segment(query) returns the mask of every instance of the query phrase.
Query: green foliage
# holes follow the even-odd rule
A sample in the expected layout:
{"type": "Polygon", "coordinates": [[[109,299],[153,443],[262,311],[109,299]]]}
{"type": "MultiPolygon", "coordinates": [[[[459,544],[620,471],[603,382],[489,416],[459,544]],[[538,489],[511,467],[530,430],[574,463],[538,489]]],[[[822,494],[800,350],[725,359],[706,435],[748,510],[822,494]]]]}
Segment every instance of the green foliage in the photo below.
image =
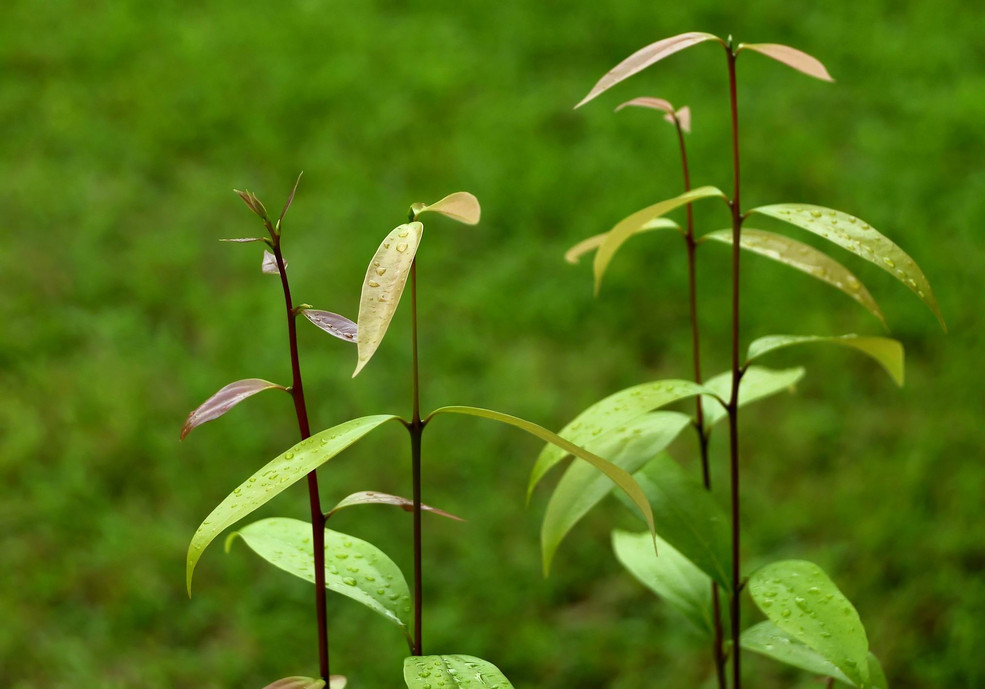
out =
{"type": "Polygon", "coordinates": [[[849,335],[832,337],[815,336],[774,335],[759,338],[750,344],[747,355],[747,361],[753,361],[773,351],[794,345],[812,343],[828,343],[855,349],[869,356],[881,365],[897,384],[902,387],[904,380],[904,354],[902,344],[890,338],[849,335]]]}
{"type": "Polygon", "coordinates": [[[408,689],[429,689],[433,687],[459,687],[463,689],[512,689],[512,685],[497,667],[487,661],[468,655],[431,655],[407,657],[404,662],[404,678],[408,689]]]}

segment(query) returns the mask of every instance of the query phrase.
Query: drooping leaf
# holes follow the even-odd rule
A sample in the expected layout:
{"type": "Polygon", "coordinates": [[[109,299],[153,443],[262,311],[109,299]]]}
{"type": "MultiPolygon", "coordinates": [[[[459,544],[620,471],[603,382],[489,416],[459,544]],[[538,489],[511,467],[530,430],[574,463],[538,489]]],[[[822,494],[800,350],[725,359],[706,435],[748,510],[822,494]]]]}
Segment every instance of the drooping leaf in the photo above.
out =
{"type": "Polygon", "coordinates": [[[680,612],[701,631],[710,636],[713,631],[713,619],[710,586],[712,580],[669,543],[658,537],[659,557],[654,552],[649,534],[644,532],[637,534],[616,530],[612,534],[612,543],[617,559],[634,577],[680,612]]]}
{"type": "MultiPolygon", "coordinates": [[[[377,547],[366,541],[325,528],[325,587],[360,603],[397,625],[406,634],[410,627],[411,611],[411,600],[408,586],[399,567],[377,547]]],[[[310,523],[296,519],[272,518],[255,522],[230,534],[226,541],[227,552],[237,536],[261,557],[280,569],[309,582],[315,583],[315,564],[312,545],[312,528],[310,523]]]]}
{"type": "MultiPolygon", "coordinates": [[[[279,271],[275,255],[265,249],[263,256],[261,266],[261,272],[265,274],[279,275],[279,271]]],[[[285,270],[288,264],[285,259],[284,264],[285,270]]]]}
{"type": "Polygon", "coordinates": [[[180,435],[181,441],[195,428],[207,422],[217,419],[243,400],[265,390],[272,389],[286,390],[285,387],[265,380],[252,378],[236,381],[225,386],[210,397],[189,414],[184,423],[180,435]]]}
{"type": "Polygon", "coordinates": [[[388,234],[379,247],[369,265],[363,282],[359,308],[357,341],[358,349],[358,361],[353,377],[369,362],[383,338],[398,304],[408,278],[424,229],[420,222],[412,222],[397,227],[388,234]]]}
{"type": "MultiPolygon", "coordinates": [[[[856,301],[886,325],[885,319],[878,305],[864,285],[844,266],[827,255],[811,246],[778,234],[743,227],[741,234],[740,248],[768,258],[796,269],[830,285],[841,291],[856,301]]],[[[704,235],[697,241],[711,240],[732,245],[732,229],[726,229],[704,235]]]]}
{"type": "MultiPolygon", "coordinates": [[[[548,572],[554,554],[561,542],[572,528],[586,513],[612,491],[613,482],[589,463],[575,462],[568,467],[552,494],[546,508],[541,529],[542,554],[544,571],[548,572]]],[[[639,417],[600,436],[596,442],[589,443],[586,448],[630,473],[634,472],[668,446],[691,420],[689,416],[675,412],[652,412],[639,417]]]]}
{"type": "Polygon", "coordinates": [[[865,259],[890,273],[917,295],[937,317],[942,327],[946,332],[946,325],[927,279],[914,260],[894,243],[862,220],[842,212],[818,206],[803,204],[775,204],[750,210],[749,214],[756,213],[776,218],[824,238],[865,259]]]}
{"type": "Polygon", "coordinates": [[[408,689],[431,689],[435,687],[442,689],[513,689],[512,684],[494,664],[471,655],[447,655],[411,656],[404,660],[404,678],[408,689]]]}
{"type": "Polygon", "coordinates": [[[322,464],[332,458],[379,426],[398,417],[391,415],[375,415],[354,419],[320,432],[297,444],[268,463],[239,486],[220,503],[200,525],[193,536],[188,549],[186,568],[186,583],[190,596],[192,579],[195,567],[206,547],[226,528],[263,505],[322,464]]]}
{"type": "Polygon", "coordinates": [[[621,221],[608,232],[605,239],[598,249],[594,258],[595,292],[598,293],[603,275],[612,258],[625,241],[634,234],[641,230],[647,223],[677,208],[694,202],[701,199],[714,197],[725,198],[724,192],[714,187],[706,186],[683,193],[678,196],[653,205],[636,212],[621,221]]]}
{"type": "Polygon", "coordinates": [[[267,219],[267,214],[265,208],[258,198],[253,193],[246,190],[242,190],[234,189],[234,192],[242,199],[249,209],[262,219],[266,221],[267,219]]]}
{"type": "MultiPolygon", "coordinates": [[[[797,382],[803,377],[805,370],[801,367],[777,370],[756,366],[749,366],[740,381],[738,402],[740,407],[784,391],[792,392],[797,382]]],[[[731,393],[732,373],[727,371],[706,381],[705,386],[723,400],[729,400],[731,393]]],[[[711,398],[702,398],[702,407],[706,427],[710,427],[726,417],[727,413],[723,406],[711,398]]]]}
{"type": "MultiPolygon", "coordinates": [[[[583,255],[597,249],[605,240],[609,232],[605,232],[585,239],[573,246],[565,253],[564,257],[567,262],[575,265],[583,255]]],[[[683,233],[679,224],[672,220],[665,218],[658,218],[640,227],[635,234],[640,234],[647,231],[662,229],[673,229],[683,233]]]]}
{"type": "Polygon", "coordinates": [[[724,44],[723,40],[711,34],[700,32],[687,32],[655,42],[637,51],[622,61],[600,79],[592,89],[574,108],[580,107],[621,81],[639,72],[649,66],[675,53],[697,44],[711,40],[724,44]]]}
{"type": "Polygon", "coordinates": [[[304,172],[300,172],[294,184],[287,200],[277,221],[275,226],[278,231],[287,212],[292,204],[301,178],[304,172]]]}
{"type": "Polygon", "coordinates": [[[881,337],[864,337],[850,334],[841,336],[810,336],[776,335],[759,338],[749,345],[747,360],[751,361],[775,350],[799,344],[816,343],[828,343],[855,349],[867,355],[880,364],[900,387],[904,382],[904,352],[902,344],[894,339],[881,337]]]}
{"type": "MultiPolygon", "coordinates": [[[[266,689],[322,689],[325,685],[324,679],[296,676],[279,679],[263,688],[266,689]]],[[[330,689],[336,689],[336,685],[333,680],[330,684],[330,689]]],[[[335,679],[333,675],[330,680],[335,679]]]]}
{"type": "Polygon", "coordinates": [[[237,243],[268,242],[267,238],[259,237],[248,237],[244,238],[223,238],[219,239],[220,242],[237,243]]]}
{"type": "Polygon", "coordinates": [[[355,342],[357,338],[357,324],[342,316],[328,311],[312,309],[302,309],[301,312],[307,320],[325,332],[344,341],[355,342]]]}
{"type": "MultiPolygon", "coordinates": [[[[670,379],[640,384],[615,393],[594,404],[582,412],[558,432],[560,436],[574,444],[584,447],[598,440],[602,434],[629,422],[645,413],[674,402],[708,392],[705,388],[690,381],[670,379]]],[[[528,500],[535,486],[551,468],[568,456],[569,452],[550,442],[540,453],[532,470],[527,492],[528,500]]]]}
{"type": "Polygon", "coordinates": [[[751,50],[767,56],[805,74],[821,80],[830,82],[834,81],[823,64],[811,55],[797,49],[782,44],[739,44],[737,51],[746,50],[751,50]]]}
{"type": "Polygon", "coordinates": [[[617,112],[627,107],[637,107],[653,109],[672,115],[676,112],[671,103],[665,99],[652,97],[638,97],[625,102],[615,108],[616,113],[617,112]]]}
{"type": "Polygon", "coordinates": [[[841,670],[816,651],[782,631],[770,621],[763,621],[741,632],[740,644],[742,648],[752,651],[813,674],[831,677],[850,685],[856,686],[841,670]]]}
{"type": "Polygon", "coordinates": [[[757,605],[769,619],[782,631],[815,651],[838,668],[856,685],[867,686],[869,681],[868,656],[868,640],[857,611],[819,566],[810,562],[799,560],[787,560],[769,564],[754,572],[747,583],[750,594],[757,605]]]}
{"type": "MultiPolygon", "coordinates": [[[[413,512],[413,501],[406,498],[384,493],[372,491],[363,491],[351,494],[340,501],[330,510],[326,514],[326,519],[332,515],[345,508],[358,505],[377,504],[396,506],[407,512],[413,512]]],[[[458,521],[465,521],[464,519],[448,512],[427,505],[422,503],[421,510],[458,521]]]]}
{"type": "Polygon", "coordinates": [[[481,216],[481,209],[477,198],[469,192],[455,192],[430,205],[425,205],[415,210],[415,218],[425,212],[436,212],[468,225],[478,224],[481,216]]]}

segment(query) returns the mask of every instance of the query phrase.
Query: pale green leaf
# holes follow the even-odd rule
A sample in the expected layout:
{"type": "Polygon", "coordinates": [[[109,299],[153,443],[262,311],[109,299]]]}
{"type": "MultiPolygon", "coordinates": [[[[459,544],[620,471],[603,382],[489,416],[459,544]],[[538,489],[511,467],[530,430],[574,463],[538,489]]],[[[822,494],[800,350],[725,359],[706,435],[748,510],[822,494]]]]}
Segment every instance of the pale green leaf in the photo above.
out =
{"type": "Polygon", "coordinates": [[[469,192],[455,192],[443,198],[436,203],[415,208],[415,218],[425,212],[436,212],[468,225],[475,225],[480,221],[481,209],[477,198],[469,192]]]}
{"type": "Polygon", "coordinates": [[[880,364],[900,387],[904,383],[904,352],[902,344],[893,339],[881,337],[864,337],[850,334],[842,336],[810,336],[776,335],[759,338],[751,343],[748,350],[747,359],[751,361],[775,350],[799,344],[816,343],[834,344],[855,349],[867,355],[880,364]]]}
{"type": "MultiPolygon", "coordinates": [[[[264,687],[264,689],[322,689],[325,685],[324,679],[295,676],[281,679],[264,687]]],[[[342,675],[330,675],[329,680],[329,689],[344,689],[347,684],[347,678],[342,675]]]]}
{"type": "MultiPolygon", "coordinates": [[[[576,264],[584,254],[588,253],[597,249],[606,239],[608,231],[585,239],[573,246],[565,253],[564,257],[567,262],[572,264],[576,264]]],[[[682,232],[679,224],[672,220],[665,218],[656,218],[639,228],[635,234],[638,234],[649,231],[663,229],[672,229],[682,232]]]]}
{"type": "Polygon", "coordinates": [[[399,302],[410,272],[424,229],[420,222],[412,222],[397,227],[388,234],[375,253],[368,267],[363,281],[359,309],[357,335],[358,361],[353,377],[367,364],[377,349],[387,330],[399,302]]]}
{"type": "Polygon", "coordinates": [[[226,528],[263,505],[322,464],[332,458],[382,424],[399,418],[391,415],[374,415],[351,420],[316,434],[294,446],[268,463],[238,487],[215,508],[197,529],[188,548],[186,570],[186,584],[190,596],[192,578],[196,564],[207,546],[226,528]]]}
{"type": "Polygon", "coordinates": [[[876,656],[870,652],[867,659],[869,674],[869,686],[875,689],[888,689],[888,682],[881,664],[876,656]]]}
{"type": "Polygon", "coordinates": [[[917,295],[937,317],[942,327],[947,331],[943,318],[928,281],[914,260],[894,243],[862,220],[842,212],[819,206],[803,204],[777,204],[751,209],[748,214],[756,213],[776,218],[806,230],[830,241],[867,260],[890,273],[917,295]]]}
{"type": "MultiPolygon", "coordinates": [[[[360,603],[394,623],[407,634],[410,625],[411,601],[408,586],[399,567],[386,555],[371,543],[333,530],[325,529],[325,587],[360,603]]],[[[271,518],[255,522],[230,534],[226,542],[227,551],[235,537],[240,537],[256,553],[275,566],[295,576],[310,582],[315,583],[315,566],[312,544],[312,528],[310,523],[289,518],[271,518]]]]}
{"type": "MultiPolygon", "coordinates": [[[[738,403],[740,407],[784,391],[793,392],[796,383],[803,377],[805,370],[800,367],[778,370],[755,366],[748,366],[740,382],[738,403]]],[[[722,399],[727,400],[731,397],[732,375],[729,370],[705,381],[705,387],[722,399]]],[[[704,398],[702,401],[704,418],[706,427],[710,427],[725,417],[727,413],[722,405],[710,398],[704,398]]]]}
{"type": "Polygon", "coordinates": [[[457,655],[435,655],[407,657],[404,662],[404,678],[408,689],[430,689],[434,687],[440,689],[513,689],[512,685],[499,669],[491,663],[473,656],[457,655]]]}
{"type": "Polygon", "coordinates": [[[853,682],[837,667],[814,650],[782,631],[770,621],[763,621],[743,631],[740,640],[741,647],[813,674],[826,676],[854,686],[853,682]]]}

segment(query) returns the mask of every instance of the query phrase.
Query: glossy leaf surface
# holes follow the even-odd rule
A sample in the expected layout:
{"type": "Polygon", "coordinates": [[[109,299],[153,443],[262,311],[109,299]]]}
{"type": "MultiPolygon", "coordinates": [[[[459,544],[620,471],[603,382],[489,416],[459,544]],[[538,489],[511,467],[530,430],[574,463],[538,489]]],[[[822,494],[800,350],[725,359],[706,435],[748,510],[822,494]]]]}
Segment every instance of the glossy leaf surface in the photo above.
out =
{"type": "MultiPolygon", "coordinates": [[[[565,253],[564,257],[567,262],[575,265],[583,255],[597,249],[606,239],[608,231],[585,239],[573,246],[565,253]]],[[[635,234],[639,234],[649,231],[663,229],[672,229],[683,233],[679,224],[672,220],[665,218],[657,218],[639,228],[635,234]]]]}
{"type": "Polygon", "coordinates": [[[262,391],[272,389],[287,390],[282,386],[265,380],[253,378],[237,381],[226,385],[210,397],[189,414],[184,423],[180,435],[181,441],[195,428],[207,422],[217,419],[242,401],[262,391]]]}
{"type": "MultiPolygon", "coordinates": [[[[266,689],[322,689],[325,685],[325,681],[319,678],[313,678],[296,676],[279,679],[263,688],[266,689]]],[[[330,684],[331,689],[335,689],[334,682],[330,684]]]]}
{"type": "Polygon", "coordinates": [[[842,336],[810,336],[776,335],[759,338],[749,345],[747,360],[751,361],[778,349],[800,344],[826,343],[855,349],[867,355],[880,364],[900,387],[904,382],[904,352],[902,344],[894,339],[881,337],[866,337],[851,334],[842,336]]]}
{"type": "Polygon", "coordinates": [[[468,192],[456,192],[443,198],[436,203],[424,206],[415,212],[418,216],[425,212],[436,212],[468,225],[475,225],[480,221],[481,213],[480,205],[476,197],[468,192]]]}
{"type": "Polygon", "coordinates": [[[738,51],[751,50],[767,56],[805,74],[821,80],[830,82],[834,81],[823,64],[811,55],[792,47],[780,44],[742,44],[738,47],[738,51]]]}
{"type": "MultiPolygon", "coordinates": [[[[279,275],[279,271],[275,255],[269,251],[265,250],[263,256],[261,266],[261,272],[265,274],[279,275]]],[[[285,259],[284,264],[285,270],[287,266],[287,262],[285,259]]]]}
{"type": "MultiPolygon", "coordinates": [[[[541,528],[541,540],[544,572],[548,572],[554,555],[561,542],[576,523],[593,507],[610,493],[613,487],[612,481],[590,464],[583,462],[574,462],[567,468],[548,501],[541,528]]],[[[639,417],[601,436],[598,442],[590,444],[591,450],[629,473],[636,471],[669,445],[691,421],[689,416],[675,412],[652,412],[639,417]]],[[[654,548],[649,544],[651,555],[654,548]]]]}
{"type": "Polygon", "coordinates": [[[616,84],[667,57],[694,45],[711,40],[722,43],[721,39],[709,33],[697,32],[687,32],[655,42],[637,51],[622,61],[602,77],[591,90],[575,107],[579,107],[590,101],[616,84]]]}
{"type": "Polygon", "coordinates": [[[722,191],[714,187],[706,186],[683,193],[678,196],[653,205],[636,212],[621,221],[608,232],[605,239],[598,249],[594,258],[595,291],[598,293],[605,271],[618,249],[634,234],[638,232],[649,222],[675,209],[702,199],[714,197],[726,198],[722,191]]]}
{"type": "Polygon", "coordinates": [[[216,507],[197,529],[188,548],[186,568],[186,584],[190,596],[192,579],[195,567],[206,547],[226,528],[266,503],[325,462],[329,460],[379,426],[398,417],[390,415],[375,415],[355,419],[320,432],[297,444],[268,463],[239,486],[216,507]]]}
{"type": "Polygon", "coordinates": [[[869,673],[869,686],[875,689],[888,689],[888,682],[880,662],[876,656],[870,652],[867,657],[869,673]]]}
{"type": "Polygon", "coordinates": [[[813,674],[829,677],[833,677],[837,680],[854,686],[853,682],[837,667],[814,650],[783,632],[770,621],[764,621],[744,630],[741,635],[740,643],[742,648],[752,651],[813,674]]]}
{"type": "Polygon", "coordinates": [[[769,564],[752,573],[747,586],[751,596],[759,608],[780,630],[814,650],[837,667],[854,683],[866,687],[869,679],[868,660],[868,640],[857,611],[824,572],[815,563],[799,560],[787,560],[769,564]]]}
{"type": "Polygon", "coordinates": [[[946,327],[938,305],[927,279],[913,259],[894,243],[862,220],[842,212],[818,206],[803,204],[776,204],[752,209],[749,213],[756,213],[779,219],[808,231],[832,242],[889,272],[918,296],[936,316],[946,332],[946,327]]]}
{"type": "Polygon", "coordinates": [[[472,655],[446,655],[412,656],[404,660],[404,678],[408,689],[431,689],[435,687],[442,689],[512,689],[512,685],[499,669],[491,663],[472,655]]]}
{"type": "Polygon", "coordinates": [[[358,361],[353,377],[367,364],[377,349],[385,334],[398,304],[408,278],[424,229],[420,222],[413,222],[399,226],[390,232],[380,245],[369,265],[363,282],[359,308],[357,341],[358,349],[358,361]]]}
{"type": "MultiPolygon", "coordinates": [[[[373,491],[362,491],[351,494],[340,501],[326,514],[327,518],[345,508],[360,505],[377,504],[395,506],[407,512],[413,512],[413,501],[404,497],[373,491]]],[[[454,520],[465,521],[460,517],[422,503],[421,510],[454,520]]]]}
{"type": "Polygon", "coordinates": [[[307,320],[323,331],[339,339],[349,342],[356,342],[358,332],[356,323],[338,314],[322,310],[310,309],[302,309],[301,312],[307,320]]]}
{"type": "Polygon", "coordinates": [[[617,559],[634,577],[673,607],[679,611],[700,630],[710,636],[713,631],[712,603],[710,589],[711,579],[666,541],[658,537],[659,557],[654,552],[649,534],[644,532],[637,534],[616,530],[612,534],[612,543],[617,559]]]}
{"type": "MultiPolygon", "coordinates": [[[[363,540],[325,528],[325,587],[360,603],[394,623],[406,633],[410,626],[411,602],[408,586],[398,566],[377,547],[363,540]]],[[[311,583],[315,583],[315,568],[312,544],[312,528],[310,523],[296,519],[271,518],[255,522],[230,534],[226,542],[227,551],[236,537],[241,538],[253,551],[278,568],[311,583]]]]}
{"type": "MultiPolygon", "coordinates": [[[[803,376],[806,370],[801,367],[777,370],[756,366],[749,366],[740,381],[738,402],[740,407],[782,392],[793,392],[796,384],[803,376]]],[[[711,378],[704,385],[722,399],[729,400],[731,393],[732,373],[728,371],[711,378]]],[[[713,399],[705,397],[702,402],[706,426],[710,427],[724,418],[727,414],[723,406],[713,399]]]]}
{"type": "MultiPolygon", "coordinates": [[[[863,284],[844,266],[824,253],[807,244],[789,238],[782,235],[744,227],[741,233],[740,248],[768,258],[796,269],[832,286],[849,296],[878,318],[886,326],[885,319],[877,303],[863,284]]],[[[732,229],[727,229],[706,234],[700,238],[699,242],[710,240],[732,245],[732,229]]]]}

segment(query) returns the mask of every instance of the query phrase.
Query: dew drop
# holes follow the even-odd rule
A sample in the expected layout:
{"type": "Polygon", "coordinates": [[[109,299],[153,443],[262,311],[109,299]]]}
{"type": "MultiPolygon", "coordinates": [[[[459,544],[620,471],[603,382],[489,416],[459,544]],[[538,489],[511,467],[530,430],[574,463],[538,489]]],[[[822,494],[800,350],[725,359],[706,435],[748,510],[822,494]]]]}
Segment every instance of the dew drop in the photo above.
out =
{"type": "Polygon", "coordinates": [[[819,218],[823,215],[820,211],[814,210],[810,212],[811,216],[815,218],[819,218]]]}
{"type": "Polygon", "coordinates": [[[357,582],[354,578],[350,577],[347,577],[343,578],[343,583],[350,586],[355,586],[357,582]]]}
{"type": "Polygon", "coordinates": [[[406,230],[399,233],[398,232],[398,237],[403,238],[407,237],[408,235],[408,230],[407,232],[406,230]]]}
{"type": "Polygon", "coordinates": [[[791,610],[787,609],[783,609],[785,610],[781,611],[781,616],[785,618],[789,618],[791,615],[791,610]]]}
{"type": "Polygon", "coordinates": [[[398,252],[402,253],[407,250],[408,246],[406,243],[401,243],[396,246],[397,253],[398,252]]]}
{"type": "Polygon", "coordinates": [[[884,262],[891,268],[895,267],[895,262],[891,259],[887,257],[884,257],[884,262]]]}
{"type": "Polygon", "coordinates": [[[369,280],[367,284],[371,287],[374,288],[379,287],[379,283],[378,282],[373,280],[369,280]]]}

